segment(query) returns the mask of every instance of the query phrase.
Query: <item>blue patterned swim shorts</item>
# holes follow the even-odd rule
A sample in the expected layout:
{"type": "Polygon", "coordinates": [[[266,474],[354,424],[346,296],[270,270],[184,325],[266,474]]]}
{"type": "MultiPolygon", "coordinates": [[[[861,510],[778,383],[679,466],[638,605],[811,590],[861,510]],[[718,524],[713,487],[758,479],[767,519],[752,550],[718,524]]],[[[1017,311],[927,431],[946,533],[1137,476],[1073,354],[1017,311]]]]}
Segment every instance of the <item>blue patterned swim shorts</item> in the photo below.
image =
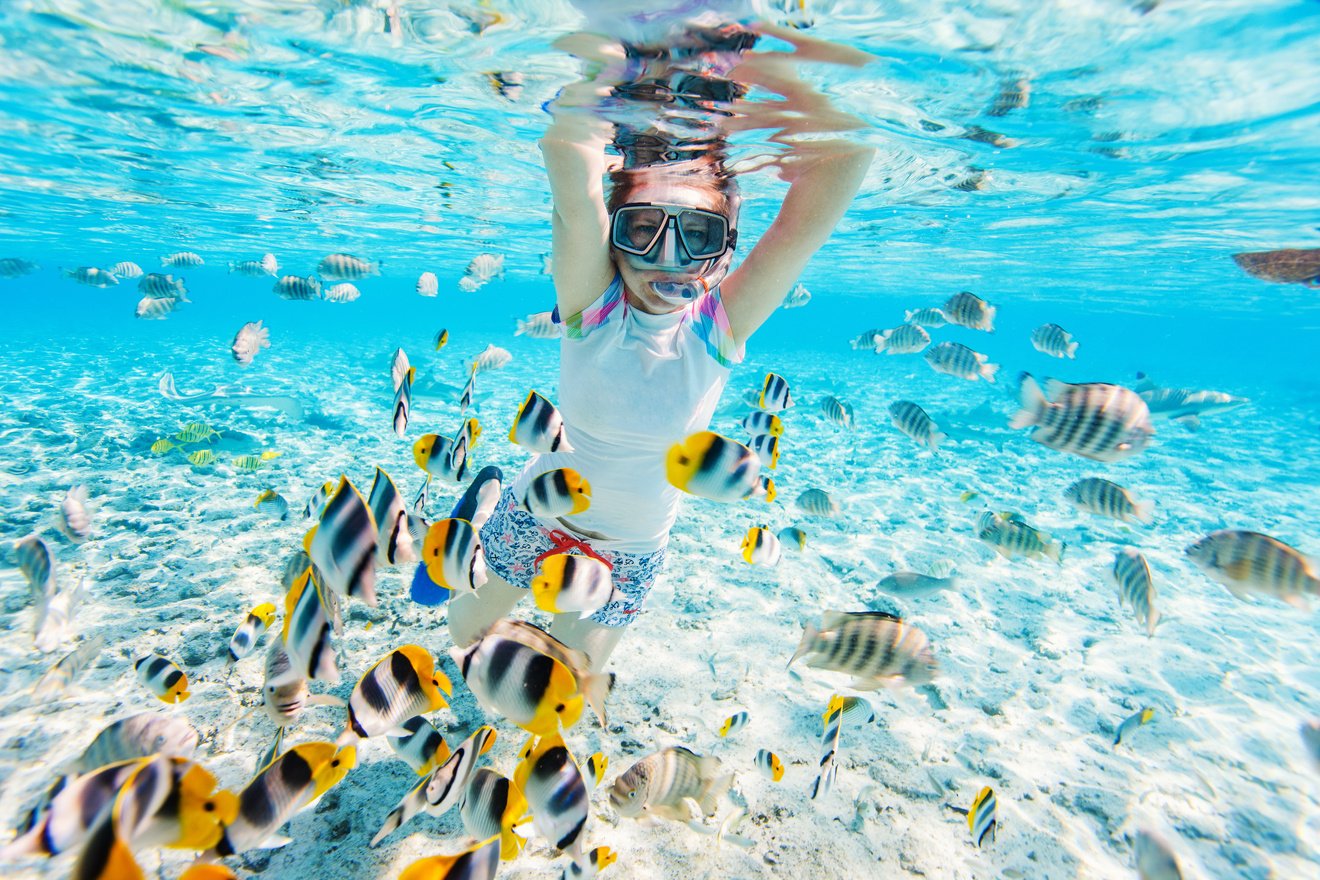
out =
{"type": "MultiPolygon", "coordinates": [[[[563,531],[544,529],[530,513],[518,508],[510,489],[506,488],[498,502],[494,512],[481,529],[481,539],[488,569],[512,585],[528,590],[537,568],[536,559],[549,552],[580,552],[589,542],[563,531]]],[[[621,627],[631,624],[664,564],[665,548],[646,554],[632,554],[591,549],[593,553],[612,566],[613,583],[624,598],[608,603],[587,619],[604,626],[621,627]]]]}

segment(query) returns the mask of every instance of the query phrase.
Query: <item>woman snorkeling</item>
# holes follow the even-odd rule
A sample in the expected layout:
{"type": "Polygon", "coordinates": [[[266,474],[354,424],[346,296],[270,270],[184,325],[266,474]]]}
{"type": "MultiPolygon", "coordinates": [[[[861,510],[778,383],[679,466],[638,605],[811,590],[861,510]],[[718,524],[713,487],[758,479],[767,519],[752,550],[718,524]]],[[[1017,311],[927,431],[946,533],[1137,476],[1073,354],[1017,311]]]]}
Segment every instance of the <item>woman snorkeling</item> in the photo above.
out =
{"type": "MultiPolygon", "coordinates": [[[[455,644],[467,645],[523,598],[542,558],[564,552],[593,556],[609,565],[616,597],[589,617],[557,613],[549,633],[588,654],[594,670],[600,670],[641,606],[663,564],[668,538],[683,496],[665,477],[665,453],[673,443],[707,427],[733,367],[743,359],[744,345],[781,302],[852,202],[872,159],[873,149],[840,139],[816,139],[793,145],[770,163],[789,187],[772,224],[735,268],[734,250],[748,245],[738,234],[738,183],[725,166],[725,133],[739,127],[830,132],[853,126],[786,70],[783,53],[744,54],[758,33],[739,26],[689,32],[686,38],[663,49],[575,44],[574,53],[591,61],[595,75],[566,88],[553,104],[553,121],[540,142],[552,191],[553,273],[557,322],[562,325],[559,403],[571,449],[535,456],[501,498],[481,534],[490,580],[476,592],[454,597],[448,618],[455,644]],[[539,519],[517,505],[534,477],[559,468],[575,469],[591,487],[587,510],[555,519],[539,519]],[[790,100],[761,105],[743,100],[749,81],[769,86],[790,100]],[[606,175],[609,145],[623,157],[606,175]],[[789,107],[795,90],[810,99],[789,107]]],[[[780,37],[799,45],[798,57],[820,57],[819,45],[788,32],[780,37]]]]}

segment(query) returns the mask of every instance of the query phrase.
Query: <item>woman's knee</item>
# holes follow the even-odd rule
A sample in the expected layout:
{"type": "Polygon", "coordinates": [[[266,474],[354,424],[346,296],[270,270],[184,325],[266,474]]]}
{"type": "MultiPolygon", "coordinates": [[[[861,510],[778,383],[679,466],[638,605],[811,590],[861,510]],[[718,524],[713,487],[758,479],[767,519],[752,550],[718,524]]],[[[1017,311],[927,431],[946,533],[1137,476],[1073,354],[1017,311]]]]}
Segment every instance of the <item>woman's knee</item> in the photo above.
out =
{"type": "Polygon", "coordinates": [[[448,623],[451,637],[457,646],[466,646],[470,644],[495,621],[509,613],[526,591],[510,584],[497,576],[491,575],[486,583],[475,592],[455,595],[449,602],[448,623]]]}

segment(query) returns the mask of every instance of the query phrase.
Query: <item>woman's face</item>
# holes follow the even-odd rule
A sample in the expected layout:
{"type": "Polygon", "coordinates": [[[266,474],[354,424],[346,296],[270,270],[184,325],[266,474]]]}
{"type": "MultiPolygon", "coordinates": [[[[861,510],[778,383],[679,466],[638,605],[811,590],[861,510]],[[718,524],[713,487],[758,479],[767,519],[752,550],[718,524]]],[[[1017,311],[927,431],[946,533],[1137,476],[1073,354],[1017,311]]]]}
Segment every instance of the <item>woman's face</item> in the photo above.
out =
{"type": "MultiPolygon", "coordinates": [[[[625,283],[633,304],[650,313],[672,312],[682,307],[659,298],[651,289],[651,282],[681,282],[692,281],[710,269],[713,261],[706,261],[695,265],[692,270],[656,269],[638,269],[626,255],[611,247],[612,257],[625,283]]],[[[707,187],[667,181],[647,183],[634,187],[628,198],[629,202],[679,205],[722,213],[723,197],[707,187]]]]}

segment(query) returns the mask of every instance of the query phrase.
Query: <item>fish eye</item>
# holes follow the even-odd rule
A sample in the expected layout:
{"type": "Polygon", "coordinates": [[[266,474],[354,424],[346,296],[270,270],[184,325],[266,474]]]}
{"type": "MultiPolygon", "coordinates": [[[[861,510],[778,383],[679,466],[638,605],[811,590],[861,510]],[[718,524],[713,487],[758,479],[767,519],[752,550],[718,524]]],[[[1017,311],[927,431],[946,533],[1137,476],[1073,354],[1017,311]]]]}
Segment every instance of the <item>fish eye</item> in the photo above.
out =
{"type": "Polygon", "coordinates": [[[204,811],[211,812],[215,810],[215,805],[212,801],[207,801],[204,805],[204,811]]]}
{"type": "Polygon", "coordinates": [[[636,796],[636,792],[637,791],[633,790],[628,792],[628,797],[630,800],[635,799],[636,796]]]}

